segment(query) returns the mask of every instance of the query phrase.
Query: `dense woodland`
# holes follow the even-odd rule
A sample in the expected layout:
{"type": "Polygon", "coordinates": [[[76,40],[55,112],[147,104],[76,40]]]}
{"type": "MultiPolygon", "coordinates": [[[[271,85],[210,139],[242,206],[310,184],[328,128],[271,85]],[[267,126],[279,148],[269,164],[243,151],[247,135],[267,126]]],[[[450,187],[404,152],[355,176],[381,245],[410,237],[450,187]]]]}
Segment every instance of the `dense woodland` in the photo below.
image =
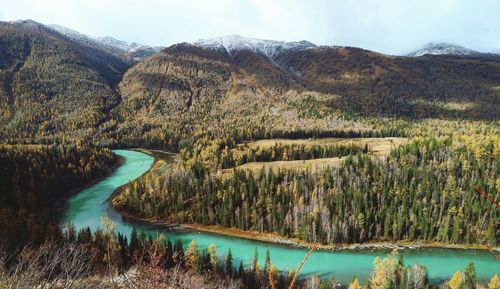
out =
{"type": "Polygon", "coordinates": [[[109,149],[99,148],[83,143],[77,146],[0,146],[0,232],[0,246],[7,250],[12,250],[27,243],[36,244],[43,243],[47,237],[52,237],[60,234],[59,221],[60,211],[64,205],[64,199],[72,189],[79,188],[109,173],[109,169],[118,161],[115,155],[109,149]]]}
{"type": "Polygon", "coordinates": [[[214,177],[209,169],[200,164],[168,173],[149,174],[131,183],[115,201],[117,205],[140,216],[173,222],[206,224],[265,232],[271,232],[312,242],[320,242],[325,244],[361,242],[372,240],[419,240],[449,243],[478,243],[496,245],[495,223],[499,216],[495,206],[473,191],[478,186],[494,198],[498,198],[498,171],[500,160],[497,141],[493,139],[486,140],[480,148],[464,145],[454,146],[450,137],[417,139],[408,144],[393,150],[387,158],[381,161],[360,155],[347,158],[341,168],[330,168],[322,171],[266,170],[257,172],[236,170],[228,176],[214,177]]]}

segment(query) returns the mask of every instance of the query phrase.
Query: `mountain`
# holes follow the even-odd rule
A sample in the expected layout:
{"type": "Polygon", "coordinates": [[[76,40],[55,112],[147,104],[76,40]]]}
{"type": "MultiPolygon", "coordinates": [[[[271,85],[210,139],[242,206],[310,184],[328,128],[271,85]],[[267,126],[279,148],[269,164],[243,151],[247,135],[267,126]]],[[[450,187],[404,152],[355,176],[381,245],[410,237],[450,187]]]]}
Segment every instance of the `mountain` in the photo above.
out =
{"type": "Polygon", "coordinates": [[[498,86],[500,79],[500,62],[499,58],[434,56],[430,57],[396,57],[352,47],[318,47],[279,49],[287,46],[281,42],[274,46],[239,38],[235,41],[208,41],[176,44],[137,64],[127,71],[120,85],[123,101],[113,112],[114,122],[106,137],[139,145],[146,139],[153,143],[167,141],[172,143],[205,135],[250,135],[255,137],[287,131],[303,130],[310,131],[332,131],[346,129],[367,129],[365,125],[352,121],[346,121],[345,113],[374,117],[387,116],[409,118],[442,118],[497,119],[500,108],[498,86]]]}
{"type": "Polygon", "coordinates": [[[28,20],[29,21],[0,22],[0,134],[7,138],[26,139],[50,137],[62,133],[76,137],[93,134],[100,124],[104,122],[110,109],[118,104],[121,100],[119,93],[115,89],[121,79],[124,72],[129,68],[129,64],[113,54],[72,40],[39,23],[28,20]]]}
{"type": "Polygon", "coordinates": [[[416,57],[426,55],[447,55],[468,56],[477,55],[481,53],[458,45],[446,43],[435,43],[431,42],[423,47],[407,55],[411,57],[416,57]]]}
{"type": "Polygon", "coordinates": [[[199,40],[193,43],[193,45],[204,48],[223,51],[231,55],[237,52],[247,50],[264,55],[270,59],[273,59],[281,53],[289,51],[298,51],[318,47],[314,44],[307,41],[289,42],[270,40],[266,40],[251,38],[247,38],[237,35],[230,35],[228,36],[199,40]]]}
{"type": "Polygon", "coordinates": [[[51,24],[47,26],[58,32],[75,41],[111,52],[129,61],[139,61],[156,53],[165,48],[163,47],[153,47],[136,43],[134,42],[130,43],[110,37],[99,37],[87,35],[65,27],[54,24],[51,24]]]}
{"type": "Polygon", "coordinates": [[[372,126],[362,119],[370,117],[477,119],[498,120],[500,71],[500,58],[491,54],[476,54],[465,57],[453,55],[435,55],[431,57],[391,56],[359,48],[317,46],[306,41],[290,42],[252,39],[232,36],[172,45],[130,66],[117,51],[128,49],[128,44],[111,38],[102,39],[98,46],[95,39],[79,34],[70,35],[31,21],[13,23],[1,22],[0,30],[0,137],[41,141],[46,138],[65,135],[76,138],[91,137],[102,143],[133,146],[148,145],[176,148],[184,142],[198,138],[230,135],[235,139],[259,138],[273,136],[285,136],[298,131],[323,132],[372,130],[372,126]]]}

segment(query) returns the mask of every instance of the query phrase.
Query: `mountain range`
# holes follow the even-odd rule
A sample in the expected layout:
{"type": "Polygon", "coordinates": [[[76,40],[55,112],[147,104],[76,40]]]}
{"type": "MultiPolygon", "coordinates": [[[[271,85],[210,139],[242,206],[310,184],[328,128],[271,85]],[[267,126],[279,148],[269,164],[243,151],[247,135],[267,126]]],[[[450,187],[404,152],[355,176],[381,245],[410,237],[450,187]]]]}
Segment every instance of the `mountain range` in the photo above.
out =
{"type": "Polygon", "coordinates": [[[498,119],[500,88],[500,56],[476,52],[462,47],[443,44],[433,44],[405,56],[393,56],[353,47],[319,46],[307,41],[287,42],[246,38],[235,35],[176,44],[166,48],[124,42],[108,37],[93,37],[56,25],[47,26],[31,21],[0,22],[0,137],[7,140],[43,141],[64,136],[79,138],[90,137],[106,143],[138,144],[142,141],[166,140],[174,144],[201,134],[253,133],[257,131],[332,130],[348,128],[363,129],[368,124],[356,122],[351,116],[372,117],[498,119]]]}

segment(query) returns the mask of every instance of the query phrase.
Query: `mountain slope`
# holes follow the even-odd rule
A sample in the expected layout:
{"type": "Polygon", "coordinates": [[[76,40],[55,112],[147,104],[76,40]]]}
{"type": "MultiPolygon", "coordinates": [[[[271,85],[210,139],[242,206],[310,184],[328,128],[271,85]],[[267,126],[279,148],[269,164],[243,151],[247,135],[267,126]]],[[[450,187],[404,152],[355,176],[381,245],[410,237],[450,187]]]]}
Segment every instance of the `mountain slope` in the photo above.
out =
{"type": "Polygon", "coordinates": [[[90,135],[106,119],[106,112],[120,102],[120,96],[114,89],[121,79],[122,75],[128,68],[128,64],[116,56],[98,49],[84,46],[38,23],[31,21],[19,21],[14,23],[0,22],[0,120],[1,124],[0,133],[7,137],[26,138],[51,136],[63,133],[76,136],[90,135]]]}
{"type": "Polygon", "coordinates": [[[343,110],[358,112],[363,114],[407,117],[418,118],[425,117],[448,118],[496,118],[500,103],[500,92],[497,87],[500,82],[500,58],[483,57],[425,56],[414,58],[389,56],[357,48],[320,48],[282,54],[275,60],[281,67],[285,67],[299,75],[307,89],[341,96],[332,105],[343,110]]]}
{"type": "Polygon", "coordinates": [[[343,47],[318,47],[284,50],[276,54],[266,54],[261,50],[242,45],[233,50],[226,47],[183,43],[175,45],[134,66],[126,73],[119,87],[123,97],[123,103],[113,111],[113,121],[105,137],[139,145],[145,140],[158,144],[173,143],[202,136],[222,136],[230,134],[234,137],[243,135],[247,138],[279,135],[284,132],[309,131],[364,130],[371,128],[353,120],[346,121],[346,112],[364,116],[383,116],[413,118],[425,118],[498,119],[497,113],[500,109],[498,84],[500,80],[500,60],[496,58],[480,57],[426,56],[415,58],[389,56],[357,48],[343,47]]]}
{"type": "MultiPolygon", "coordinates": [[[[174,45],[139,62],[129,69],[129,65],[114,52],[84,41],[63,35],[56,31],[31,21],[0,24],[0,132],[3,137],[39,141],[64,134],[74,138],[93,137],[102,143],[122,145],[170,146],[174,149],[193,139],[231,136],[234,140],[251,139],[275,136],[334,134],[339,131],[369,131],[374,129],[365,117],[441,118],[498,120],[500,105],[500,58],[494,54],[462,55],[426,55],[418,57],[396,57],[352,47],[319,47],[307,42],[290,43],[275,41],[248,39],[236,36],[174,45]]],[[[111,39],[106,39],[113,46],[127,45],[111,39]]]]}

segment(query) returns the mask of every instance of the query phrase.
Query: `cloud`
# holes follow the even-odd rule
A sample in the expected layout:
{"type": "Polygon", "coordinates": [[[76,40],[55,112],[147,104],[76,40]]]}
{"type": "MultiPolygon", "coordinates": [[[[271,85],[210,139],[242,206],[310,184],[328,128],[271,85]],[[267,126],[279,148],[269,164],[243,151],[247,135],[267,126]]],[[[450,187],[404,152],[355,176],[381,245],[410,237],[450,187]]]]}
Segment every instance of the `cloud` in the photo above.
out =
{"type": "Polygon", "coordinates": [[[387,53],[398,54],[406,53],[432,41],[451,42],[481,51],[488,51],[500,46],[500,0],[479,0],[475,1],[461,0],[311,0],[307,1],[295,0],[183,0],[146,0],[140,1],[120,0],[0,0],[0,19],[5,20],[32,19],[46,24],[55,23],[89,34],[100,36],[111,36],[120,39],[154,45],[169,45],[174,43],[230,34],[240,34],[245,36],[292,41],[305,39],[319,44],[355,46],[387,53]]]}

